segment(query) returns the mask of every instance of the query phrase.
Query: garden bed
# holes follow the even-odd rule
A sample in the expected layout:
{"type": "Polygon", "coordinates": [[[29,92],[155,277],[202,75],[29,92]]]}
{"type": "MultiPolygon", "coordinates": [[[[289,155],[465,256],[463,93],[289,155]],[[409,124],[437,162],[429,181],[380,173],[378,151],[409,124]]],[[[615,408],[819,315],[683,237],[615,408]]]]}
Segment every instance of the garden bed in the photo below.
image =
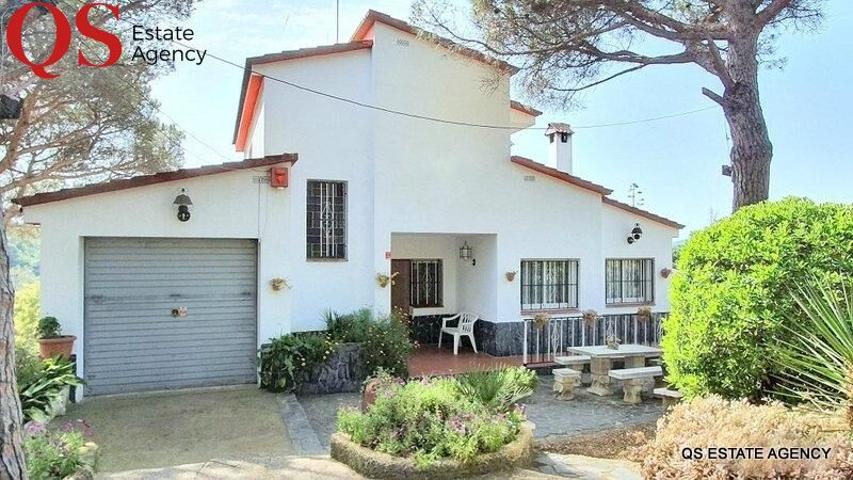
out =
{"type": "Polygon", "coordinates": [[[533,446],[533,425],[529,422],[524,422],[516,439],[494,452],[483,454],[466,463],[450,459],[439,460],[428,465],[419,465],[411,458],[397,457],[361,446],[351,441],[349,436],[339,432],[332,435],[331,442],[331,457],[349,466],[359,473],[369,478],[392,479],[405,478],[409,480],[442,479],[452,479],[513,469],[528,466],[532,461],[534,453],[533,446]]]}

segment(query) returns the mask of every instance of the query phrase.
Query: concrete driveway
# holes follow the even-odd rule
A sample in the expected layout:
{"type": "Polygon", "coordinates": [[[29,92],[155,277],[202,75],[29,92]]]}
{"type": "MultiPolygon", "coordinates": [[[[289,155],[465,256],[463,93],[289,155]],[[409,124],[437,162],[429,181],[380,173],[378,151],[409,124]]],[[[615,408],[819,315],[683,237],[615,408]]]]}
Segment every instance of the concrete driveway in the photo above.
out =
{"type": "Polygon", "coordinates": [[[253,386],[113,397],[95,398],[70,407],[66,415],[58,421],[84,419],[92,426],[94,441],[100,446],[98,472],[114,472],[220,461],[245,461],[264,464],[293,453],[289,437],[281,419],[275,395],[259,390],[253,386]]]}

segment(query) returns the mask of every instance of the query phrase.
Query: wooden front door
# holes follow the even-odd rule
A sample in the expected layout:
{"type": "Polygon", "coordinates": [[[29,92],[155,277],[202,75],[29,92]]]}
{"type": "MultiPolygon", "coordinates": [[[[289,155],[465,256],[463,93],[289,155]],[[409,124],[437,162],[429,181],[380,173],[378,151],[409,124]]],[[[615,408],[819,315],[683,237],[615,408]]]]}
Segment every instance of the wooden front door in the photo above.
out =
{"type": "Polygon", "coordinates": [[[408,315],[410,307],[410,270],[411,262],[408,260],[392,260],[391,265],[391,274],[398,273],[394,279],[394,283],[391,287],[391,303],[392,311],[400,310],[408,315]]]}

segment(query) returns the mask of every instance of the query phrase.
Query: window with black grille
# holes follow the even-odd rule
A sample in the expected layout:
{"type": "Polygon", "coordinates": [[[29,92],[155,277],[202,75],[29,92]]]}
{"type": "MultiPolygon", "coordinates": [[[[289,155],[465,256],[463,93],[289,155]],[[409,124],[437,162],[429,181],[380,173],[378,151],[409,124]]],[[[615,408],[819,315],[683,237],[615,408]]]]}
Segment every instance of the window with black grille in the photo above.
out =
{"type": "Polygon", "coordinates": [[[622,304],[639,304],[652,303],[654,299],[654,258],[642,258],[640,259],[606,259],[606,303],[611,305],[622,304]]]}
{"type": "Polygon", "coordinates": [[[443,300],[442,296],[443,288],[443,282],[442,261],[439,259],[426,259],[424,260],[411,260],[410,297],[410,303],[412,307],[420,308],[429,307],[439,307],[443,306],[443,300]]]}
{"type": "Polygon", "coordinates": [[[555,260],[522,260],[521,265],[521,310],[536,310],[578,308],[578,260],[557,259],[555,260]]]}
{"type": "Polygon", "coordinates": [[[347,259],[346,236],[346,211],[347,207],[346,196],[346,183],[338,181],[323,181],[309,180],[307,186],[307,222],[306,237],[307,259],[347,259]]]}

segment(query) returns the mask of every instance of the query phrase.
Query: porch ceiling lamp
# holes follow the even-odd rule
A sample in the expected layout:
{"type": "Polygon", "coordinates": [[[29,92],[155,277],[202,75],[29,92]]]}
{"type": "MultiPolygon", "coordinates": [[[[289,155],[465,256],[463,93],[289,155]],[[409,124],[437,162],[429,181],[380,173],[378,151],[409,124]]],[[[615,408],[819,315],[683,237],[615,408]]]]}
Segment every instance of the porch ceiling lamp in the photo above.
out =
{"type": "Polygon", "coordinates": [[[471,259],[473,255],[473,251],[471,247],[467,244],[466,240],[461,248],[460,246],[459,254],[459,258],[466,261],[471,259]]]}
{"type": "Polygon", "coordinates": [[[190,208],[193,204],[191,199],[187,193],[186,194],[186,189],[182,188],[178,196],[174,199],[173,205],[177,207],[177,217],[180,222],[188,222],[191,216],[190,212],[190,208]]]}

